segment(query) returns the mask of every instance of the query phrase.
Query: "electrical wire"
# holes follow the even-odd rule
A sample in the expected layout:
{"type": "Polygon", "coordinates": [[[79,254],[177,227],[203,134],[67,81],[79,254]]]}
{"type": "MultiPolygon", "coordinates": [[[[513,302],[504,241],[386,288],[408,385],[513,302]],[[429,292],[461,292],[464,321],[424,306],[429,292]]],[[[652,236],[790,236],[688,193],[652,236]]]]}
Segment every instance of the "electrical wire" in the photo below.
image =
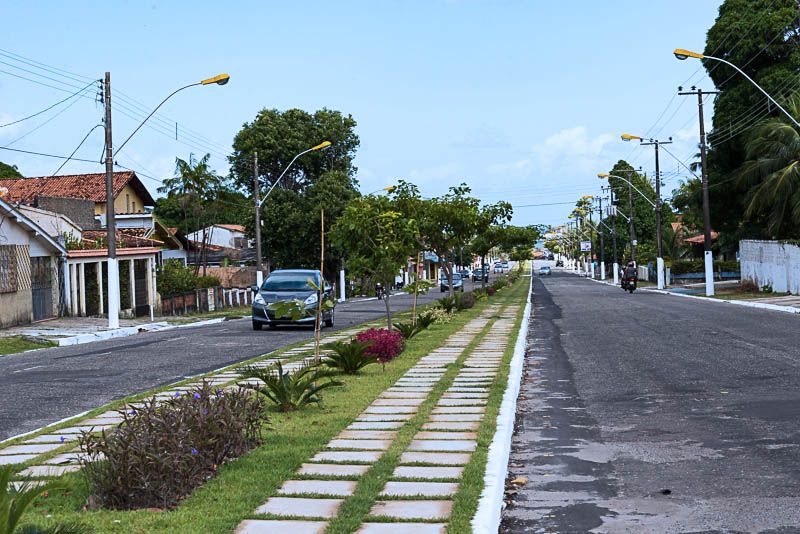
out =
{"type": "Polygon", "coordinates": [[[0,150],[4,150],[14,152],[53,158],[60,159],[71,159],[74,161],[78,161],[98,164],[97,160],[92,160],[77,158],[71,158],[68,156],[64,156],[27,150],[17,149],[6,147],[0,147],[0,150]]]}
{"type": "Polygon", "coordinates": [[[35,117],[44,113],[73,98],[81,93],[91,86],[100,80],[93,81],[83,88],[67,97],[53,104],[42,110],[35,113],[14,121],[4,124],[0,125],[0,128],[8,127],[9,126],[20,123],[24,121],[35,117]]]}
{"type": "Polygon", "coordinates": [[[48,119],[27,132],[7,143],[3,146],[8,147],[14,144],[35,132],[48,124],[61,115],[67,111],[78,102],[81,100],[75,99],[66,106],[61,110],[48,119]]]}
{"type": "Polygon", "coordinates": [[[103,128],[103,124],[98,124],[91,128],[89,131],[70,155],[66,160],[61,163],[61,165],[48,177],[52,177],[58,174],[58,173],[73,157],[83,144],[86,141],[93,131],[99,127],[103,128]]]}

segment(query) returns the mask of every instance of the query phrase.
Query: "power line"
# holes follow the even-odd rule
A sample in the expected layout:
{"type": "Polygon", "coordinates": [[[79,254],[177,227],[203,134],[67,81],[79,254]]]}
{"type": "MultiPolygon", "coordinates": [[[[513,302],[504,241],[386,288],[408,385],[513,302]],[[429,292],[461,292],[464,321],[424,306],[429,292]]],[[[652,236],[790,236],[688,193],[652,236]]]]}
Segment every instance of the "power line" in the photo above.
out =
{"type": "Polygon", "coordinates": [[[79,101],[78,99],[75,99],[57,113],[48,119],[27,132],[14,139],[6,144],[5,147],[8,147],[14,144],[38,130],[45,126],[58,117],[67,111],[79,101]]]}
{"type": "Polygon", "coordinates": [[[93,131],[99,127],[103,127],[103,125],[99,124],[91,128],[89,131],[70,155],[66,160],[61,163],[61,165],[49,176],[51,177],[55,176],[73,157],[83,144],[86,141],[93,131]]]}
{"type": "Polygon", "coordinates": [[[5,146],[0,148],[0,150],[4,150],[8,151],[40,156],[53,158],[60,159],[71,159],[74,161],[79,161],[84,162],[93,163],[97,164],[98,162],[94,160],[83,159],[79,158],[71,158],[68,156],[64,156],[26,150],[10,148],[5,146]]]}
{"type": "Polygon", "coordinates": [[[63,99],[53,104],[42,110],[30,115],[25,117],[5,124],[0,125],[0,129],[1,128],[7,127],[24,121],[35,117],[44,113],[80,94],[99,80],[94,80],[86,86],[78,91],[63,99]]]}

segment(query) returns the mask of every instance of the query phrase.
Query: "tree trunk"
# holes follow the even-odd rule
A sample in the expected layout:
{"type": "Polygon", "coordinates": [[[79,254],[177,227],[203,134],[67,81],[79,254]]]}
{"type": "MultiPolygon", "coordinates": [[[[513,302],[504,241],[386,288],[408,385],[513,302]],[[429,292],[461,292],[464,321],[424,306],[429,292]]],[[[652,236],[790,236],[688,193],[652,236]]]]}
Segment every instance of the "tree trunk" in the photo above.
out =
{"type": "MultiPolygon", "coordinates": [[[[387,321],[387,327],[389,331],[393,331],[392,319],[392,315],[390,307],[389,296],[389,291],[386,291],[385,295],[383,299],[385,304],[387,321]]],[[[385,285],[384,287],[389,287],[385,285]]]]}
{"type": "Polygon", "coordinates": [[[419,274],[418,272],[420,261],[421,254],[418,254],[418,260],[415,266],[414,273],[414,291],[412,309],[412,325],[416,325],[417,319],[417,315],[416,311],[417,307],[417,301],[419,285],[418,283],[419,279],[419,274]]]}
{"type": "Polygon", "coordinates": [[[485,289],[486,287],[486,262],[485,260],[486,256],[485,254],[481,256],[481,276],[482,288],[485,289]]]}

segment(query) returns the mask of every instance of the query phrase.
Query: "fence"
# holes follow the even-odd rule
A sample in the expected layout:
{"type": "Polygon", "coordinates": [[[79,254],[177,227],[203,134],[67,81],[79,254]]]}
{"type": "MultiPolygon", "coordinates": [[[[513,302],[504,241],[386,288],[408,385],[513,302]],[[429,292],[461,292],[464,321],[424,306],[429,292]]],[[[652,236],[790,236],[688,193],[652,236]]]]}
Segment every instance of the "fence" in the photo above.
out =
{"type": "Polygon", "coordinates": [[[216,287],[205,289],[200,289],[189,292],[172,295],[161,299],[161,315],[183,315],[188,313],[220,311],[225,309],[252,304],[253,294],[249,288],[234,288],[228,289],[221,287],[216,287]]]}
{"type": "Polygon", "coordinates": [[[741,280],[754,283],[759,288],[770,286],[774,292],[785,292],[800,294],[800,246],[776,241],[750,240],[741,240],[740,246],[741,280]]]}

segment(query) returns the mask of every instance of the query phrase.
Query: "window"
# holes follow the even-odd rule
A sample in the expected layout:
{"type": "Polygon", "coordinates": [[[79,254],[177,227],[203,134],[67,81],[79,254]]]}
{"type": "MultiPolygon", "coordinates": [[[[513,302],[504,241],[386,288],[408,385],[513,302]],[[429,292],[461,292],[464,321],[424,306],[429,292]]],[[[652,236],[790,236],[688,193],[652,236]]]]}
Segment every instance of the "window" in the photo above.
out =
{"type": "Polygon", "coordinates": [[[12,245],[0,245],[0,293],[7,293],[18,291],[17,258],[16,247],[12,245]]]}
{"type": "Polygon", "coordinates": [[[134,200],[132,204],[132,209],[133,209],[132,213],[136,213],[136,203],[134,200]]]}

